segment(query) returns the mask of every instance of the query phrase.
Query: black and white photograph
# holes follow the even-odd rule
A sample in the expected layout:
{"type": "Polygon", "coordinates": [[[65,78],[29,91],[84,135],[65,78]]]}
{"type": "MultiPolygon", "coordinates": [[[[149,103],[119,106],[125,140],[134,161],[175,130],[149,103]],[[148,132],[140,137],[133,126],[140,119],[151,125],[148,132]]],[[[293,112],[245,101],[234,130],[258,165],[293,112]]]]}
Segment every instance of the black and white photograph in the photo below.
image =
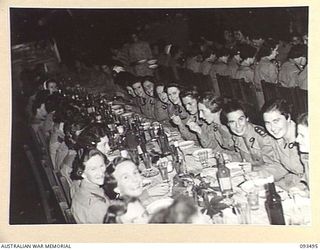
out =
{"type": "Polygon", "coordinates": [[[281,7],[208,8],[63,8],[9,7],[11,75],[11,155],[8,223],[12,225],[77,224],[209,224],[219,227],[230,225],[249,227],[254,225],[283,228],[312,226],[313,221],[309,169],[308,64],[309,6],[281,7]]]}

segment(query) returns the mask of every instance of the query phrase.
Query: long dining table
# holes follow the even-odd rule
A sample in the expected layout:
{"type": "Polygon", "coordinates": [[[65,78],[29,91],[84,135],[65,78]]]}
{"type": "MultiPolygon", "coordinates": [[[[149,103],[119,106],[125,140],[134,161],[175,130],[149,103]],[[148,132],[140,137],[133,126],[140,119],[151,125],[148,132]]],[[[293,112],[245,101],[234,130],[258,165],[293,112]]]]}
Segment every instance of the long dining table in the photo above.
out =
{"type": "MultiPolygon", "coordinates": [[[[160,209],[170,205],[173,199],[176,195],[181,193],[191,196],[191,188],[204,182],[207,186],[204,190],[208,195],[211,208],[205,206],[201,196],[196,202],[202,212],[207,213],[211,211],[211,220],[213,224],[233,224],[270,225],[270,223],[265,205],[266,201],[266,187],[268,176],[262,176],[257,172],[253,171],[250,163],[236,162],[230,162],[225,165],[231,170],[232,197],[224,198],[221,193],[219,188],[219,184],[216,176],[217,170],[215,154],[211,153],[210,149],[203,149],[208,151],[208,164],[204,167],[195,153],[202,149],[197,142],[187,141],[183,140],[177,128],[166,122],[163,126],[170,144],[172,144],[177,141],[184,156],[188,175],[180,178],[188,184],[180,185],[176,170],[172,165],[172,158],[170,155],[165,157],[168,162],[168,172],[170,191],[164,195],[159,195],[155,194],[149,197],[147,209],[151,214],[156,212],[160,209]],[[248,204],[248,195],[253,190],[257,191],[258,201],[258,205],[252,210],[248,204]],[[236,209],[239,204],[245,205],[246,209],[236,209]],[[218,202],[212,202],[214,198],[218,202]]],[[[303,197],[299,195],[293,195],[277,186],[276,187],[277,193],[281,196],[284,217],[286,225],[311,225],[311,201],[309,197],[303,197]]],[[[146,188],[153,186],[163,182],[161,174],[157,174],[150,176],[143,176],[143,182],[146,188]]],[[[127,116],[136,115],[129,106],[118,102],[115,105],[123,107],[117,115],[123,115],[127,116]]],[[[155,140],[147,143],[147,151],[159,151],[159,145],[155,140]]],[[[138,114],[144,122],[150,124],[151,127],[153,123],[159,124],[158,122],[147,118],[140,114],[138,114]]],[[[111,159],[120,155],[119,150],[115,150],[107,156],[111,159]]],[[[142,160],[139,164],[139,170],[143,173],[145,166],[142,160]]],[[[157,163],[152,165],[153,171],[158,171],[157,163]]]]}

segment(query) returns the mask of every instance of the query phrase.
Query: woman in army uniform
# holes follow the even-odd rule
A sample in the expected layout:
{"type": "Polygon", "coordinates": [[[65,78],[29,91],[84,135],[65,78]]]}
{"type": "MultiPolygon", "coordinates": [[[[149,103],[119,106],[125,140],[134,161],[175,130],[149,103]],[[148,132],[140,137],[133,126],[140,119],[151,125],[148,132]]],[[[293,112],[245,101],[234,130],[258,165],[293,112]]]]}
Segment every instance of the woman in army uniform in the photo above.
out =
{"type": "Polygon", "coordinates": [[[220,151],[224,149],[229,149],[227,144],[231,136],[228,130],[225,126],[221,124],[220,118],[221,108],[223,102],[221,98],[214,96],[211,92],[207,92],[200,98],[198,103],[199,117],[206,122],[200,126],[197,122],[190,120],[188,121],[187,126],[189,126],[190,130],[195,132],[202,147],[207,148],[211,148],[216,151],[220,151]]]}
{"type": "Polygon", "coordinates": [[[255,125],[250,122],[245,109],[239,102],[235,101],[231,101],[224,105],[221,115],[222,122],[227,125],[230,130],[232,134],[232,140],[234,151],[240,155],[242,161],[246,161],[252,163],[253,169],[261,170],[265,163],[264,158],[265,156],[272,157],[273,146],[273,140],[262,127],[255,125]]]}
{"type": "Polygon", "coordinates": [[[287,190],[296,185],[304,174],[304,168],[301,162],[297,146],[295,141],[296,139],[296,124],[291,118],[289,105],[285,100],[277,99],[266,103],[262,110],[265,127],[272,137],[275,138],[273,145],[274,157],[272,158],[267,158],[266,170],[274,176],[276,182],[282,187],[287,190]]]}
{"type": "Polygon", "coordinates": [[[74,168],[74,172],[73,175],[77,176],[81,180],[80,184],[72,198],[71,210],[75,219],[77,223],[93,223],[97,224],[102,223],[107,212],[108,208],[110,204],[109,198],[105,194],[103,189],[101,186],[104,184],[107,159],[99,150],[95,149],[85,149],[81,155],[79,153],[76,157],[73,164],[74,168]]]}

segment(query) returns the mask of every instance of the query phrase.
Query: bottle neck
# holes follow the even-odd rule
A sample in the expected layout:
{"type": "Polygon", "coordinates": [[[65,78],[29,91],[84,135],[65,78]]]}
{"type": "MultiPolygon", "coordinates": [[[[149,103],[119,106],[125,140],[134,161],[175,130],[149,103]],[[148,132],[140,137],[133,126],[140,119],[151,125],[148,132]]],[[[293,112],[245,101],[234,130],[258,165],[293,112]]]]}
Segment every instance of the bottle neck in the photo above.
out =
{"type": "Polygon", "coordinates": [[[274,182],[270,182],[272,183],[268,183],[268,189],[270,193],[275,194],[276,192],[276,190],[274,182]]]}

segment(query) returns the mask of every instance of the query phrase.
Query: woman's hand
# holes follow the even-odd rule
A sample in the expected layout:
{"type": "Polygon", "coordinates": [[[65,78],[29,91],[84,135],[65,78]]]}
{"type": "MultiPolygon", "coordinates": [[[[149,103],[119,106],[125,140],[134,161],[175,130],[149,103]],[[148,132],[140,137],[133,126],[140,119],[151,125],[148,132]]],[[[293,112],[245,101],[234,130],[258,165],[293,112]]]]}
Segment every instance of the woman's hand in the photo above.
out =
{"type": "Polygon", "coordinates": [[[181,118],[179,116],[173,115],[171,118],[172,122],[176,125],[178,126],[182,126],[183,124],[181,118]]]}
{"type": "Polygon", "coordinates": [[[195,132],[199,134],[201,134],[201,128],[196,122],[189,120],[186,124],[189,128],[190,130],[195,132]]]}

